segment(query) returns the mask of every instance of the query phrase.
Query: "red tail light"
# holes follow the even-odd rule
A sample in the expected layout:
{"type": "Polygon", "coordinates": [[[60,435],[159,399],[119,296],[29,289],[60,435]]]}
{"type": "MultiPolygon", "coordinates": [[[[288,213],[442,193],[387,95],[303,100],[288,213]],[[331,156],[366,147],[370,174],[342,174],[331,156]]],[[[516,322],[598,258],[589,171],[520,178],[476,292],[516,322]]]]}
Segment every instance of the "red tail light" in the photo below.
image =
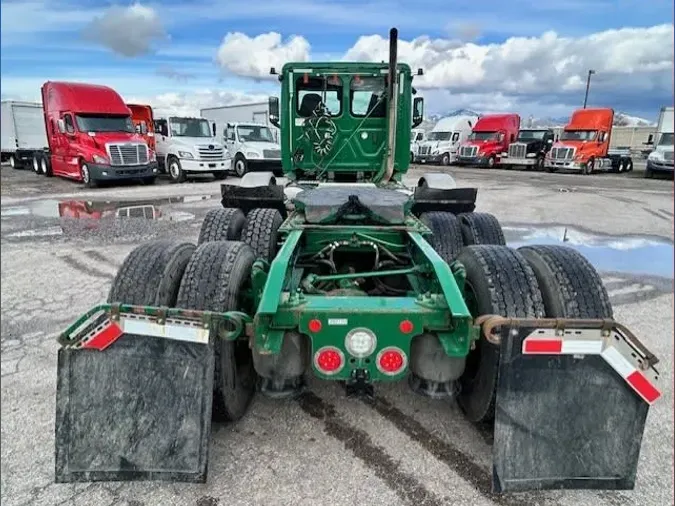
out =
{"type": "Polygon", "coordinates": [[[396,347],[389,347],[383,349],[378,353],[376,362],[379,371],[386,375],[393,376],[403,371],[407,364],[407,356],[402,350],[396,347]]]}
{"type": "Polygon", "coordinates": [[[337,374],[345,366],[345,358],[343,352],[337,348],[330,346],[325,346],[317,351],[314,356],[314,363],[317,369],[322,373],[328,375],[337,374]]]}

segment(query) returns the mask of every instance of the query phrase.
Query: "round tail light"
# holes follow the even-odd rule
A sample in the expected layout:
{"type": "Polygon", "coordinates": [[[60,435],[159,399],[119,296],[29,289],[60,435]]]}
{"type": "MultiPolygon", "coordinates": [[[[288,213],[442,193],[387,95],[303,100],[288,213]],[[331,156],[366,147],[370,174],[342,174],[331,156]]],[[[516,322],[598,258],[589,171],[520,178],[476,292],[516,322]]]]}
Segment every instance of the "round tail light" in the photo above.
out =
{"type": "Polygon", "coordinates": [[[382,373],[386,375],[392,376],[397,374],[404,370],[407,365],[407,356],[400,348],[394,347],[388,347],[383,349],[378,353],[376,361],[378,370],[382,373]]]}
{"type": "Polygon", "coordinates": [[[330,346],[326,346],[318,349],[314,356],[314,363],[316,368],[322,373],[326,375],[330,375],[337,374],[345,366],[345,358],[342,351],[335,347],[330,346]]]}

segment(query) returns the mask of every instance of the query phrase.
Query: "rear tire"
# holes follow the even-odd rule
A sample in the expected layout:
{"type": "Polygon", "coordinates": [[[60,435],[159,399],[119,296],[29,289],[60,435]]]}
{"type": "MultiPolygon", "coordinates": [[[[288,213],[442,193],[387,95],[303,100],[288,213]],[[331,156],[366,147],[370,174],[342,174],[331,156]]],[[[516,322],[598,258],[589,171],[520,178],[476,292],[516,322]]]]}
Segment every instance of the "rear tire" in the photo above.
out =
{"type": "Polygon", "coordinates": [[[183,273],[196,247],[191,243],[167,240],[160,240],[143,244],[134,249],[126,258],[113,281],[108,297],[108,303],[116,302],[125,304],[175,307],[178,291],[183,273]]]}
{"type": "Polygon", "coordinates": [[[613,318],[613,311],[607,291],[599,275],[595,269],[585,257],[575,250],[566,246],[548,245],[523,246],[517,250],[527,261],[533,270],[538,282],[542,295],[547,317],[554,318],[579,318],[584,319],[613,318]]]}
{"type": "Polygon", "coordinates": [[[40,157],[40,165],[41,173],[47,177],[52,177],[53,173],[52,172],[50,161],[50,156],[49,154],[45,154],[43,153],[40,157]]]}
{"type": "Polygon", "coordinates": [[[471,212],[458,215],[459,220],[465,245],[506,245],[504,234],[498,220],[494,215],[487,213],[479,213],[471,212]]]}
{"type": "Polygon", "coordinates": [[[242,230],[246,223],[246,217],[240,209],[236,208],[217,208],[208,212],[203,220],[197,245],[200,245],[205,242],[233,240],[239,240],[241,236],[242,230]]]}
{"type": "MultiPolygon", "coordinates": [[[[466,246],[457,259],[466,267],[466,300],[473,317],[489,314],[494,314],[506,317],[531,317],[541,318],[544,314],[544,305],[534,272],[525,259],[516,251],[505,246],[493,245],[466,246]]],[[[482,336],[476,343],[476,348],[469,352],[464,373],[460,379],[460,391],[458,395],[458,404],[465,414],[467,419],[475,423],[488,422],[494,420],[496,392],[500,354],[500,347],[489,342],[482,336]]]]}
{"type": "Polygon", "coordinates": [[[15,155],[11,154],[9,158],[9,163],[12,169],[16,169],[14,170],[20,169],[20,166],[17,161],[15,155]]]}
{"type": "Polygon", "coordinates": [[[430,228],[433,234],[429,241],[430,244],[443,260],[448,264],[452,263],[460,252],[464,245],[460,223],[456,216],[449,212],[436,211],[421,214],[420,219],[426,226],[430,228]]]}
{"type": "Polygon", "coordinates": [[[284,220],[278,210],[267,208],[258,208],[250,211],[247,215],[247,221],[241,233],[242,240],[253,248],[256,258],[262,258],[269,262],[273,260],[277,251],[278,229],[284,220]]]}
{"type": "Polygon", "coordinates": [[[36,153],[33,157],[32,160],[32,166],[33,172],[37,175],[43,175],[41,170],[40,163],[40,155],[36,153]]]}
{"type": "MultiPolygon", "coordinates": [[[[185,270],[177,299],[177,307],[189,309],[224,312],[237,310],[252,314],[252,307],[246,307],[245,295],[250,286],[252,265],[256,257],[249,246],[241,242],[219,241],[204,243],[197,248],[185,270]]],[[[217,421],[237,421],[245,415],[255,393],[257,379],[251,351],[246,340],[229,341],[224,339],[216,339],[215,346],[214,395],[213,414],[217,421]]]]}

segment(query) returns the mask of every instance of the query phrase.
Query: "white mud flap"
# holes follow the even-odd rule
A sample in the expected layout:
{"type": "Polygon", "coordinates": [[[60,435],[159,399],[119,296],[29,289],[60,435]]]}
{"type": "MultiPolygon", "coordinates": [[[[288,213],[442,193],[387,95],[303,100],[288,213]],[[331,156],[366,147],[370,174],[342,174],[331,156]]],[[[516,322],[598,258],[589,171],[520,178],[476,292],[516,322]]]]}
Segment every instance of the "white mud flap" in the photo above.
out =
{"type": "Polygon", "coordinates": [[[659,374],[654,365],[658,360],[624,327],[611,321],[592,320],[513,320],[501,319],[509,324],[500,325],[494,337],[502,341],[496,401],[493,456],[493,491],[497,493],[552,489],[633,489],[643,433],[649,406],[660,397],[658,384],[659,374]]]}
{"type": "Polygon", "coordinates": [[[62,347],[58,353],[55,442],[56,457],[55,482],[156,480],[206,482],[211,419],[214,358],[213,338],[208,330],[200,326],[198,320],[159,320],[143,314],[119,316],[113,319],[99,306],[88,313],[61,336],[62,347]]]}

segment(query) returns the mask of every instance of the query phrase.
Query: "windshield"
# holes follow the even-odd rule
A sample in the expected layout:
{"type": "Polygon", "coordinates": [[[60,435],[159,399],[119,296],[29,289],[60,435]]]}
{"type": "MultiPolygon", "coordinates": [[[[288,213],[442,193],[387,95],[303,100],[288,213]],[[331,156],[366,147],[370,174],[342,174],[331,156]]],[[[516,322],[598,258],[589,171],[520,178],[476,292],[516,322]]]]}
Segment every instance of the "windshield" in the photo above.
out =
{"type": "Polygon", "coordinates": [[[130,116],[110,115],[94,115],[78,114],[75,116],[78,129],[82,132],[121,132],[134,133],[135,130],[130,116]]]}
{"type": "Polygon", "coordinates": [[[434,141],[441,141],[450,140],[451,138],[452,133],[450,132],[445,132],[437,131],[435,132],[430,132],[427,138],[427,140],[434,141]]]}
{"type": "Polygon", "coordinates": [[[675,138],[673,133],[663,133],[659,141],[659,146],[673,146],[674,144],[674,140],[675,138]]]}
{"type": "Polygon", "coordinates": [[[253,125],[251,126],[237,126],[237,133],[241,141],[252,142],[275,142],[271,130],[265,126],[257,126],[253,125]]]}
{"type": "Polygon", "coordinates": [[[593,130],[564,130],[559,140],[566,141],[564,140],[585,141],[591,141],[595,139],[597,135],[597,131],[593,130]]]}
{"type": "Polygon", "coordinates": [[[495,132],[472,132],[468,138],[470,140],[493,140],[497,139],[499,133],[495,132]]]}
{"type": "Polygon", "coordinates": [[[547,131],[521,131],[518,135],[517,140],[521,141],[526,140],[543,140],[543,139],[547,131]]]}
{"type": "Polygon", "coordinates": [[[179,137],[181,136],[186,137],[212,137],[211,129],[208,121],[204,119],[194,118],[178,118],[174,117],[170,119],[171,131],[171,135],[179,137]]]}

